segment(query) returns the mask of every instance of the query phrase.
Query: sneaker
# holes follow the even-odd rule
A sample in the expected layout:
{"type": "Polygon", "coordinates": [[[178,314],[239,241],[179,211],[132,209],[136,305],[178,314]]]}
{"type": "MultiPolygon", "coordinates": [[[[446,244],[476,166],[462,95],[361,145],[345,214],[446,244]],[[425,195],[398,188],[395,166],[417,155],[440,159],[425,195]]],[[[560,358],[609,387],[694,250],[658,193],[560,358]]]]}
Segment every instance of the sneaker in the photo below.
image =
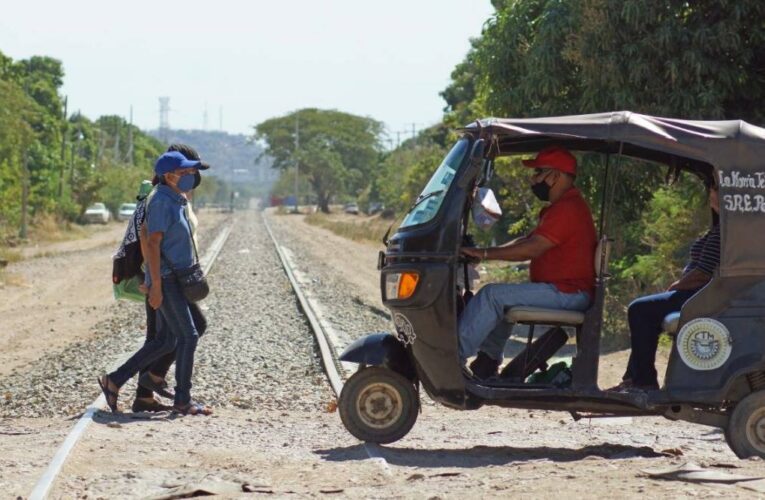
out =
{"type": "Polygon", "coordinates": [[[496,376],[497,376],[500,362],[491,358],[490,356],[480,350],[475,358],[469,365],[470,370],[477,379],[484,380],[496,376]]]}

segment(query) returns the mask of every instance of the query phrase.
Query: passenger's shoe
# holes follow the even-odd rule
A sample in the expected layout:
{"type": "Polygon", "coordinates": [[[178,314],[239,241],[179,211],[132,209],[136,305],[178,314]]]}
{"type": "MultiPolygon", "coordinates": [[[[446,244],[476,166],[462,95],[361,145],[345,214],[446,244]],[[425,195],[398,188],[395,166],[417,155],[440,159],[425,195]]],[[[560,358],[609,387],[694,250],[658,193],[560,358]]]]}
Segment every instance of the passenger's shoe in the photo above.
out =
{"type": "Polygon", "coordinates": [[[615,386],[606,389],[606,392],[623,392],[627,389],[633,386],[631,379],[625,379],[615,386]]]}
{"type": "Polygon", "coordinates": [[[493,359],[485,353],[481,351],[479,351],[476,358],[470,363],[469,368],[476,378],[483,380],[493,377],[497,375],[500,362],[493,359]]]}
{"type": "Polygon", "coordinates": [[[643,393],[660,389],[659,385],[656,383],[645,385],[639,385],[635,384],[630,380],[624,380],[619,384],[611,388],[605,390],[609,392],[632,393],[643,393]]]}

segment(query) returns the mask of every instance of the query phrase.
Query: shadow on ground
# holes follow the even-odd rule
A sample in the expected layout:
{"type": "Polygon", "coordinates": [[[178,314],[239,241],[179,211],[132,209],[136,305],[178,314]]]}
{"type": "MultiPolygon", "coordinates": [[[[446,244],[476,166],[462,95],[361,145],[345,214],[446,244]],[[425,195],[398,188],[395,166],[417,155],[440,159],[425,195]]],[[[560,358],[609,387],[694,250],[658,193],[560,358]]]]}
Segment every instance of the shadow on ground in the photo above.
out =
{"type": "MultiPolygon", "coordinates": [[[[382,448],[382,455],[388,463],[401,466],[437,468],[441,467],[460,468],[472,468],[532,461],[545,460],[556,462],[571,462],[583,460],[589,457],[598,457],[611,460],[618,459],[629,459],[638,457],[655,458],[667,456],[646,446],[638,447],[606,443],[601,445],[590,446],[574,449],[547,447],[476,446],[468,449],[424,449],[402,448],[382,448]]],[[[340,447],[314,451],[324,460],[334,462],[357,461],[369,458],[363,444],[346,447],[340,447]]]]}
{"type": "Polygon", "coordinates": [[[153,421],[167,421],[181,417],[169,411],[163,412],[121,412],[115,413],[98,410],[93,416],[93,422],[97,424],[101,424],[105,425],[114,424],[124,425],[138,422],[153,421]]]}

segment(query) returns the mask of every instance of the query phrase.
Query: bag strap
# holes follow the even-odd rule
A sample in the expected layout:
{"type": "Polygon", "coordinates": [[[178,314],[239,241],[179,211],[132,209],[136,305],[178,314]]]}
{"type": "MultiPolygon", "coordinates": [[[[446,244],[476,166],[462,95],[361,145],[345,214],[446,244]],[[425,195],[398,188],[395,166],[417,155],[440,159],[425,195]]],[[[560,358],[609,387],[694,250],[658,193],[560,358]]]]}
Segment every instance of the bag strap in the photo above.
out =
{"type": "MultiPolygon", "coordinates": [[[[183,216],[186,221],[189,228],[189,232],[195,259],[195,264],[199,264],[199,258],[195,240],[191,228],[191,224],[189,220],[186,212],[186,208],[184,206],[183,211],[183,216]]],[[[175,271],[174,267],[170,263],[164,256],[160,250],[160,257],[161,261],[165,262],[171,270],[175,271]]],[[[145,215],[148,216],[148,209],[145,215]]]]}
{"type": "Polygon", "coordinates": [[[199,258],[195,240],[194,235],[192,231],[191,224],[186,211],[186,206],[184,206],[183,213],[185,219],[189,228],[189,232],[192,245],[194,251],[195,259],[195,263],[199,263],[199,258]]]}

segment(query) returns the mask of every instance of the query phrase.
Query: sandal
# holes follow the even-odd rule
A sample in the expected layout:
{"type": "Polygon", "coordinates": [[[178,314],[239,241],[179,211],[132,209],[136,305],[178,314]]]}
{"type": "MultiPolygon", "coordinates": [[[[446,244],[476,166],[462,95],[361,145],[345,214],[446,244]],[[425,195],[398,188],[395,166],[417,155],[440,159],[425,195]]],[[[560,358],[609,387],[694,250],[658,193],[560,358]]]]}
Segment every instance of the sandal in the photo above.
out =
{"type": "Polygon", "coordinates": [[[207,416],[212,414],[212,408],[202,404],[194,401],[191,401],[185,405],[180,406],[176,404],[173,408],[173,413],[184,415],[203,415],[207,416]]]}
{"type": "Polygon", "coordinates": [[[108,406],[112,412],[116,413],[119,411],[117,404],[118,396],[118,392],[112,391],[109,387],[110,380],[108,375],[104,374],[97,379],[108,406]]]}
{"type": "Polygon", "coordinates": [[[153,380],[151,374],[147,371],[140,375],[138,380],[138,384],[145,389],[150,390],[166,398],[170,399],[174,399],[174,393],[167,391],[168,383],[163,379],[161,383],[158,383],[153,380]]]}
{"type": "Polygon", "coordinates": [[[165,405],[158,401],[152,397],[153,398],[135,398],[135,399],[132,405],[132,410],[134,413],[147,412],[163,412],[172,410],[174,408],[171,406],[165,405]]]}

